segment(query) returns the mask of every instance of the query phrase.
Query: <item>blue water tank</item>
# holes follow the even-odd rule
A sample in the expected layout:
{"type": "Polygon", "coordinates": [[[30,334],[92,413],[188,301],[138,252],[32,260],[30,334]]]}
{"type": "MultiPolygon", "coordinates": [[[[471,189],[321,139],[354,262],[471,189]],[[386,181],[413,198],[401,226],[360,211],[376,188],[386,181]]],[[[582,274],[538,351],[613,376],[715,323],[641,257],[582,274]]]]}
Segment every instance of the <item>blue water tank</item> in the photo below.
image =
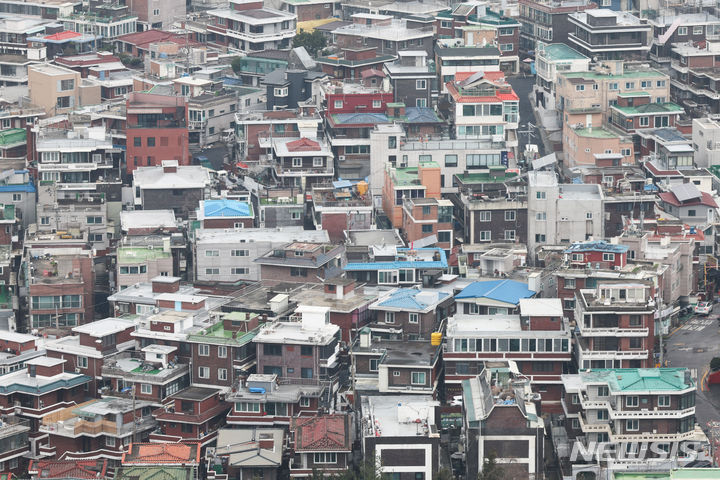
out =
{"type": "Polygon", "coordinates": [[[252,388],[249,388],[250,393],[256,393],[265,394],[266,392],[265,388],[254,387],[250,387],[252,388]]]}

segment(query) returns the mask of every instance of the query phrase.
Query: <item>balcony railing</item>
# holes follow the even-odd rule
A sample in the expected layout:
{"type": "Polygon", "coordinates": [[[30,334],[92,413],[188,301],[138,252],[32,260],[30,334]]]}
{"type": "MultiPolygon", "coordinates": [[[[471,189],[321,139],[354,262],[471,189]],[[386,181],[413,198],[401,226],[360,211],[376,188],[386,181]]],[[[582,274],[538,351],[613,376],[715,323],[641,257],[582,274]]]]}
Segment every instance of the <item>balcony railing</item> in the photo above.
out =
{"type": "Polygon", "coordinates": [[[134,423],[132,422],[124,424],[118,427],[117,422],[105,420],[89,421],[75,417],[65,421],[59,421],[41,425],[38,431],[70,437],[86,436],[95,437],[101,435],[106,435],[119,436],[130,433],[135,429],[142,430],[155,426],[156,423],[153,417],[145,417],[136,419],[134,423]]]}
{"type": "Polygon", "coordinates": [[[329,166],[325,167],[315,167],[311,168],[305,167],[287,167],[279,165],[275,165],[275,171],[278,176],[327,176],[334,175],[334,168],[329,166]]]}
{"type": "Polygon", "coordinates": [[[578,325],[580,331],[583,336],[600,336],[604,337],[606,336],[629,337],[647,337],[649,330],[648,328],[633,328],[611,327],[585,327],[578,325]]]}

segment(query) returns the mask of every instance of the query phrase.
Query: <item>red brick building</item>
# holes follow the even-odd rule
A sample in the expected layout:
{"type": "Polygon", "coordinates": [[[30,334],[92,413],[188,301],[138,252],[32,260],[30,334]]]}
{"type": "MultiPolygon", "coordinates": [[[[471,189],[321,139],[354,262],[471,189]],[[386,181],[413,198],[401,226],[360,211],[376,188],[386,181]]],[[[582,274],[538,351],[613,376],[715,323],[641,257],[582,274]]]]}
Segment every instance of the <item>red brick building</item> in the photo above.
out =
{"type": "Polygon", "coordinates": [[[214,441],[217,435],[219,428],[223,426],[230,406],[220,398],[220,392],[216,389],[195,386],[191,386],[173,395],[164,407],[154,410],[151,415],[158,421],[160,432],[154,432],[149,436],[152,442],[174,442],[192,441],[199,442],[203,446],[214,441]]]}
{"type": "Polygon", "coordinates": [[[163,160],[175,160],[182,166],[190,164],[191,158],[189,151],[189,136],[187,122],[188,113],[186,99],[181,96],[170,96],[160,95],[143,92],[132,92],[128,95],[126,103],[127,113],[127,144],[126,169],[128,174],[140,166],[159,166],[163,160]]]}

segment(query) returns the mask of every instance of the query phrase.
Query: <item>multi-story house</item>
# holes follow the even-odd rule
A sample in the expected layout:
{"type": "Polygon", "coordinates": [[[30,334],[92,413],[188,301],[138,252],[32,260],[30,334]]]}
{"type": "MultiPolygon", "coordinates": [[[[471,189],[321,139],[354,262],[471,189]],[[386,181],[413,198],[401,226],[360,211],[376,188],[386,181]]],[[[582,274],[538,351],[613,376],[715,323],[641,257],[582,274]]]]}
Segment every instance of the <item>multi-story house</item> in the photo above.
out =
{"type": "Polygon", "coordinates": [[[339,3],[332,0],[312,0],[308,2],[293,0],[282,0],[282,5],[281,9],[296,15],[298,22],[311,22],[318,20],[327,19],[338,15],[340,8],[339,3]]]}
{"type": "Polygon", "coordinates": [[[207,230],[218,229],[242,229],[254,227],[254,212],[252,203],[245,201],[224,198],[218,199],[200,200],[195,216],[200,223],[200,228],[207,230]]]}
{"type": "Polygon", "coordinates": [[[448,257],[454,245],[453,230],[453,204],[449,199],[423,198],[411,198],[403,200],[402,217],[402,231],[405,239],[411,246],[413,242],[435,235],[436,240],[435,245],[445,250],[448,257]]]}
{"type": "Polygon", "coordinates": [[[128,175],[140,166],[159,166],[166,160],[176,160],[181,166],[190,165],[187,98],[180,96],[171,96],[155,94],[144,92],[132,92],[127,96],[126,107],[127,139],[126,170],[128,175]],[[146,113],[150,110],[159,113],[146,113]]]}
{"type": "Polygon", "coordinates": [[[260,475],[267,480],[277,480],[279,470],[283,462],[283,455],[285,448],[285,431],[281,428],[268,428],[251,427],[247,428],[224,428],[219,430],[215,455],[219,463],[208,463],[207,479],[211,480],[227,478],[245,478],[260,475]],[[241,455],[237,455],[236,445],[243,445],[241,455]]]}
{"type": "Polygon", "coordinates": [[[654,128],[674,128],[681,115],[685,114],[684,108],[672,102],[660,102],[650,103],[650,94],[645,91],[620,94],[616,103],[610,107],[610,114],[609,123],[620,131],[632,134],[641,129],[654,128]]]}
{"type": "Polygon", "coordinates": [[[200,466],[202,449],[198,444],[189,442],[185,443],[166,444],[153,442],[147,443],[136,441],[133,442],[124,453],[121,461],[122,467],[143,467],[156,466],[179,467],[187,467],[194,470],[200,466]]]}
{"type": "Polygon", "coordinates": [[[664,11],[659,15],[647,20],[653,27],[654,40],[650,51],[649,58],[658,64],[666,66],[671,61],[673,49],[677,46],[694,44],[698,45],[718,39],[720,34],[720,18],[708,12],[689,13],[679,13],[673,14],[668,11],[664,11]]]}
{"type": "Polygon", "coordinates": [[[315,185],[312,190],[312,208],[310,214],[317,230],[327,231],[330,241],[335,242],[341,242],[344,238],[344,232],[351,230],[366,230],[374,226],[374,210],[371,196],[368,191],[368,184],[365,182],[353,184],[347,181],[344,182],[333,182],[332,186],[321,186],[315,185]]]}
{"type": "Polygon", "coordinates": [[[516,243],[524,244],[527,240],[527,210],[528,206],[526,181],[516,173],[508,171],[504,166],[499,166],[477,171],[454,175],[453,180],[458,186],[460,194],[456,197],[461,203],[462,209],[457,220],[461,224],[465,243],[469,245],[497,243],[516,243]]]}
{"type": "Polygon", "coordinates": [[[75,11],[79,11],[82,5],[80,1],[71,1],[59,3],[47,3],[41,0],[33,1],[23,5],[19,6],[11,1],[5,0],[0,4],[0,12],[16,15],[22,15],[37,18],[50,19],[54,20],[64,15],[75,11]]]}
{"type": "Polygon", "coordinates": [[[278,185],[282,187],[294,187],[303,192],[310,189],[312,185],[329,181],[333,179],[335,173],[333,155],[329,144],[322,139],[317,137],[309,138],[305,137],[297,138],[271,138],[268,148],[268,161],[278,185]]]}
{"type": "Polygon", "coordinates": [[[694,153],[694,163],[701,168],[706,168],[711,166],[720,164],[720,123],[707,117],[693,118],[692,131],[692,137],[694,153]]]}
{"type": "Polygon", "coordinates": [[[340,474],[349,468],[352,461],[352,440],[351,417],[347,414],[325,415],[297,417],[293,418],[290,427],[292,438],[290,473],[293,477],[310,477],[317,472],[328,475],[340,474]]]}
{"type": "Polygon", "coordinates": [[[388,162],[384,168],[385,173],[382,185],[382,204],[383,210],[393,228],[401,228],[403,224],[403,205],[406,200],[421,199],[434,199],[441,201],[441,166],[433,160],[420,163],[417,167],[393,167],[388,162]]]}
{"type": "Polygon", "coordinates": [[[407,106],[427,107],[432,106],[438,93],[437,76],[428,63],[428,55],[423,51],[410,51],[398,51],[398,60],[392,63],[388,62],[382,64],[383,70],[388,76],[393,93],[395,102],[403,103],[407,106]]]}
{"type": "Polygon", "coordinates": [[[369,326],[376,336],[392,339],[419,340],[429,340],[433,332],[442,331],[448,317],[454,313],[455,307],[453,297],[448,293],[414,287],[412,288],[396,288],[381,294],[377,300],[368,307],[375,320],[369,326]]]}
{"type": "Polygon", "coordinates": [[[440,39],[435,47],[434,57],[441,84],[439,86],[440,93],[447,93],[447,84],[455,80],[458,73],[496,72],[500,70],[500,62],[501,54],[499,49],[494,46],[472,46],[456,45],[458,40],[446,40],[440,39]]]}
{"type": "Polygon", "coordinates": [[[225,417],[230,409],[229,405],[220,398],[220,391],[216,388],[208,388],[193,385],[172,395],[164,406],[153,411],[152,415],[160,427],[160,431],[151,432],[149,436],[150,441],[157,442],[176,443],[180,442],[197,443],[199,447],[203,447],[215,441],[218,431],[224,424],[225,417]]]}
{"type": "Polygon", "coordinates": [[[357,255],[343,267],[347,275],[357,281],[373,285],[396,286],[407,286],[420,283],[427,287],[431,287],[440,282],[440,278],[448,267],[448,261],[444,250],[440,248],[429,247],[419,248],[403,248],[395,246],[372,245],[368,247],[364,254],[357,255]]]}
{"type": "Polygon", "coordinates": [[[31,158],[36,159],[39,179],[37,207],[38,232],[64,232],[75,237],[84,232],[94,248],[101,251],[108,250],[110,240],[119,234],[118,218],[110,213],[121,205],[121,166],[124,159],[123,150],[115,146],[111,137],[102,127],[89,127],[61,133],[39,129],[33,136],[34,154],[31,158]]]}
{"type": "Polygon", "coordinates": [[[223,47],[228,47],[244,53],[265,50],[290,50],[291,42],[296,32],[297,15],[288,12],[266,7],[262,0],[230,0],[228,8],[212,10],[208,12],[212,22],[207,25],[208,31],[214,34],[214,43],[223,47]]]}
{"type": "Polygon", "coordinates": [[[284,282],[297,283],[321,283],[325,280],[340,275],[344,262],[344,246],[323,243],[291,242],[268,252],[254,260],[260,267],[260,278],[262,283],[271,285],[284,282]]]}
{"type": "Polygon", "coordinates": [[[41,478],[46,478],[50,480],[60,480],[65,478],[70,474],[78,480],[92,480],[98,477],[106,475],[108,471],[108,461],[104,459],[102,460],[81,460],[77,461],[65,460],[59,460],[54,459],[37,459],[31,460],[27,468],[27,472],[33,480],[37,480],[41,478]]]}
{"type": "Polygon", "coordinates": [[[100,93],[100,86],[87,79],[82,79],[79,72],[57,65],[44,63],[28,66],[28,84],[29,94],[32,104],[43,108],[47,116],[52,116],[67,113],[78,107],[89,105],[96,105],[101,103],[100,93]]]}
{"type": "Polygon", "coordinates": [[[194,253],[195,278],[200,281],[223,282],[235,282],[239,280],[260,281],[260,265],[254,261],[258,257],[286,245],[289,238],[297,242],[324,243],[330,241],[326,230],[303,230],[299,227],[285,227],[276,229],[256,228],[244,228],[228,230],[199,230],[195,232],[194,253]]]}
{"type": "Polygon", "coordinates": [[[363,395],[368,393],[430,395],[437,397],[443,369],[441,344],[433,345],[425,340],[385,340],[373,335],[370,327],[365,327],[360,330],[351,349],[353,389],[363,395]]]}
{"type": "Polygon", "coordinates": [[[58,19],[63,22],[66,29],[78,33],[100,36],[104,39],[111,40],[125,34],[136,33],[138,16],[131,12],[130,6],[117,2],[106,2],[102,0],[93,0],[81,11],[62,16],[58,19]]]}
{"type": "Polygon", "coordinates": [[[655,289],[652,282],[636,281],[631,283],[604,281],[598,280],[596,288],[584,289],[576,293],[575,311],[575,353],[577,365],[582,369],[597,368],[651,368],[654,364],[655,338],[655,321],[654,316],[657,309],[657,302],[654,297],[655,289]]]}
{"type": "Polygon", "coordinates": [[[519,0],[519,20],[522,26],[520,33],[520,51],[525,53],[536,50],[538,42],[547,43],[551,42],[568,44],[569,35],[575,30],[569,19],[569,14],[596,8],[597,3],[572,0],[565,0],[550,2],[543,2],[536,0],[519,0]]]}
{"type": "Polygon", "coordinates": [[[25,279],[29,290],[29,326],[33,329],[68,329],[94,320],[94,290],[95,276],[92,251],[80,248],[29,248],[27,252],[25,279]]]}
{"type": "Polygon", "coordinates": [[[25,228],[35,222],[36,214],[36,187],[28,170],[15,170],[9,169],[0,174],[0,202],[4,205],[11,205],[14,207],[13,218],[17,218],[21,227],[25,228]]]}
{"type": "Polygon", "coordinates": [[[492,166],[507,165],[508,152],[505,147],[517,146],[517,131],[519,120],[519,99],[510,84],[505,81],[504,74],[496,72],[479,72],[474,74],[461,73],[455,74],[455,80],[446,85],[451,102],[450,111],[451,127],[457,139],[472,140],[489,140],[493,142],[490,149],[473,152],[466,157],[465,170],[485,168],[492,166]]]}
{"type": "Polygon", "coordinates": [[[486,460],[490,455],[494,455],[501,475],[510,478],[534,478],[544,470],[544,441],[545,429],[544,422],[538,416],[537,398],[528,381],[520,375],[512,361],[484,364],[478,375],[463,381],[462,387],[463,409],[463,425],[465,433],[466,471],[467,478],[472,478],[482,474],[486,460]]]}
{"type": "Polygon", "coordinates": [[[455,294],[457,314],[488,315],[504,315],[517,313],[521,299],[532,298],[537,293],[529,288],[529,284],[513,280],[505,279],[501,280],[475,281],[465,286],[455,294]]]}
{"type": "Polygon", "coordinates": [[[209,197],[211,182],[210,174],[207,168],[195,165],[182,165],[176,160],[163,160],[161,165],[137,168],[132,171],[132,183],[134,191],[134,203],[142,207],[149,206],[160,209],[172,209],[177,217],[187,219],[190,215],[195,213],[200,201],[209,197]]]}
{"type": "Polygon", "coordinates": [[[266,148],[272,147],[271,139],[275,138],[290,137],[297,139],[304,137],[312,138],[317,137],[317,133],[322,121],[321,117],[317,114],[302,115],[298,112],[290,111],[267,111],[259,112],[237,113],[235,118],[236,128],[236,139],[238,144],[239,154],[238,159],[252,164],[268,161],[266,148]]]}
{"type": "MultiPolygon", "coordinates": [[[[581,109],[577,112],[565,110],[562,126],[563,135],[562,142],[564,151],[566,155],[566,163],[570,166],[610,166],[631,165],[635,163],[635,153],[633,140],[630,133],[623,133],[623,129],[606,128],[602,123],[602,111],[597,107],[590,109],[581,109]]],[[[630,107],[626,109],[631,118],[638,116],[638,112],[653,112],[658,104],[653,103],[638,108],[630,107]]],[[[609,112],[617,116],[614,104],[609,112]]],[[[639,113],[648,121],[648,113],[639,113]]],[[[610,116],[607,121],[615,126],[610,116]]],[[[664,107],[658,106],[657,110],[664,111],[664,107]]],[[[632,126],[626,122],[624,127],[632,126]]]]}
{"type": "Polygon", "coordinates": [[[30,449],[29,436],[31,430],[29,421],[14,415],[6,417],[0,425],[0,458],[0,466],[3,470],[15,475],[20,475],[22,471],[27,469],[27,461],[25,457],[31,453],[30,449]]]}
{"type": "Polygon", "coordinates": [[[535,392],[540,393],[543,411],[560,413],[561,383],[560,376],[570,371],[572,358],[571,347],[571,331],[568,321],[564,316],[560,299],[520,299],[519,315],[486,315],[458,314],[448,320],[447,335],[447,349],[444,354],[446,391],[459,395],[462,382],[481,374],[485,366],[484,362],[491,362],[498,358],[516,361],[519,372],[529,380],[535,392]]]}
{"type": "Polygon", "coordinates": [[[120,461],[127,446],[135,439],[147,439],[150,432],[156,428],[157,424],[151,415],[152,402],[128,398],[114,397],[106,397],[101,399],[86,402],[81,405],[69,407],[42,417],[39,433],[48,434],[48,444],[42,446],[41,450],[51,455],[71,460],[80,460],[97,458],[120,461]]]}
{"type": "Polygon", "coordinates": [[[570,184],[559,184],[555,172],[533,171],[529,174],[528,191],[528,253],[530,261],[534,261],[534,253],[537,246],[545,244],[553,245],[597,238],[604,238],[603,200],[604,196],[600,185],[570,184]]]}
{"type": "Polygon", "coordinates": [[[536,84],[538,88],[539,100],[542,106],[547,109],[554,109],[555,101],[555,88],[558,74],[566,72],[584,72],[589,71],[591,59],[581,53],[573,48],[563,43],[550,43],[538,42],[537,46],[535,63],[536,73],[536,84]]]}
{"type": "Polygon", "coordinates": [[[568,32],[568,41],[570,45],[589,57],[601,60],[644,60],[649,52],[652,38],[652,26],[639,18],[627,12],[603,8],[597,8],[569,14],[567,18],[571,27],[575,28],[574,32],[568,32]]]}
{"type": "Polygon", "coordinates": [[[433,28],[434,18],[427,16],[415,16],[404,19],[397,19],[391,15],[358,13],[351,16],[352,24],[337,28],[332,33],[338,47],[343,48],[375,47],[378,54],[386,54],[395,55],[402,50],[422,50],[431,56],[433,47],[433,28]]]}
{"type": "Polygon", "coordinates": [[[720,44],[717,40],[698,43],[691,42],[675,44],[672,48],[670,62],[671,91],[674,99],[696,112],[702,109],[714,114],[720,112],[720,104],[717,97],[717,90],[714,81],[720,63],[715,60],[717,52],[720,51],[720,44]]]}
{"type": "Polygon", "coordinates": [[[175,21],[179,18],[184,18],[186,14],[186,4],[181,1],[175,0],[164,0],[160,2],[133,2],[130,6],[130,13],[137,16],[137,31],[145,31],[153,29],[171,29],[175,21]]]}
{"type": "Polygon", "coordinates": [[[199,148],[220,141],[224,132],[234,126],[235,114],[242,106],[236,93],[228,90],[205,92],[199,95],[190,95],[187,100],[188,116],[188,128],[189,142],[192,147],[199,148]]]}
{"type": "Polygon", "coordinates": [[[362,457],[379,459],[379,470],[382,475],[410,476],[414,478],[431,478],[439,469],[440,434],[436,422],[436,408],[440,403],[428,395],[387,395],[383,396],[361,396],[361,418],[366,419],[360,427],[362,457]]]}
{"type": "Polygon", "coordinates": [[[672,184],[667,192],[659,193],[660,203],[660,208],[671,215],[692,226],[702,226],[713,223],[717,216],[717,210],[718,206],[712,195],[706,192],[702,192],[692,183],[672,184]]]}
{"type": "Polygon", "coordinates": [[[173,264],[173,257],[171,253],[162,248],[155,248],[153,244],[142,247],[118,247],[116,250],[116,278],[115,282],[118,288],[124,288],[140,282],[148,282],[153,278],[160,276],[172,276],[174,271],[173,264]]]}
{"type": "MultiPolygon", "coordinates": [[[[570,461],[573,471],[599,472],[601,468],[611,470],[627,470],[631,469],[654,470],[674,463],[678,459],[666,453],[682,451],[685,442],[693,442],[696,436],[695,404],[696,386],[687,368],[618,368],[614,369],[594,369],[563,376],[564,393],[563,405],[568,446],[572,447],[573,442],[586,449],[590,442],[604,442],[608,445],[604,452],[615,452],[610,458],[599,458],[598,451],[587,450],[589,454],[570,461]],[[647,443],[657,442],[658,448],[647,448],[647,443]],[[641,447],[645,452],[639,456],[641,447]]],[[[573,448],[567,448],[565,458],[573,448]]]]}
{"type": "Polygon", "coordinates": [[[355,47],[353,48],[345,48],[339,53],[331,55],[318,57],[315,61],[322,67],[322,72],[328,75],[341,80],[346,80],[363,79],[363,81],[376,84],[382,81],[384,77],[379,73],[385,62],[396,60],[396,56],[390,54],[378,55],[375,47],[355,47]]]}

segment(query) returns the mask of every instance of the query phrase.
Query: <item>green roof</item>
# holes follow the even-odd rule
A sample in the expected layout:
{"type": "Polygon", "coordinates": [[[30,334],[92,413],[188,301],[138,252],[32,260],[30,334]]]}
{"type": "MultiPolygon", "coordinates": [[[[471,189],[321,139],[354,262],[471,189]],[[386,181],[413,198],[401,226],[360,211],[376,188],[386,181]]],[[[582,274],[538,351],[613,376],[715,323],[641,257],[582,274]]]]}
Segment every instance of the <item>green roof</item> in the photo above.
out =
{"type": "Polygon", "coordinates": [[[612,80],[619,79],[645,78],[650,77],[667,77],[667,75],[657,70],[651,69],[647,69],[649,70],[624,72],[623,74],[607,74],[594,71],[590,72],[574,72],[560,73],[560,75],[566,78],[604,79],[608,79],[612,80]]]}
{"type": "Polygon", "coordinates": [[[579,373],[585,383],[607,383],[612,392],[636,392],[659,391],[681,391],[690,388],[694,388],[694,382],[690,378],[686,384],[687,368],[627,368],[623,369],[598,369],[579,373]]]}
{"type": "Polygon", "coordinates": [[[709,480],[720,479],[720,468],[680,468],[680,469],[664,472],[631,473],[625,472],[618,472],[613,475],[613,480],[709,480]]]}
{"type": "Polygon", "coordinates": [[[26,130],[21,128],[15,128],[11,129],[0,131],[0,146],[5,147],[15,144],[21,144],[26,143],[26,130]]]}
{"type": "Polygon", "coordinates": [[[593,127],[591,128],[587,128],[575,129],[574,131],[577,135],[582,137],[597,138],[618,138],[618,135],[608,130],[603,127],[593,127]]]}
{"type": "MultiPolygon", "coordinates": [[[[489,173],[479,173],[457,174],[454,176],[463,183],[467,184],[474,183],[480,184],[487,183],[501,183],[518,176],[518,174],[514,172],[510,172],[500,175],[496,174],[491,176],[489,173]]],[[[502,167],[503,171],[506,167],[502,167]]]]}
{"type": "Polygon", "coordinates": [[[475,22],[484,23],[493,25],[504,26],[515,25],[520,26],[520,23],[516,20],[505,16],[501,16],[499,13],[487,10],[485,16],[479,17],[474,14],[468,16],[468,21],[475,22]]]}
{"type": "Polygon", "coordinates": [[[614,105],[613,108],[626,115],[643,114],[666,113],[684,113],[684,108],[672,102],[666,102],[664,103],[650,103],[631,107],[614,105]]]}
{"type": "Polygon", "coordinates": [[[590,59],[571,47],[563,43],[555,43],[553,44],[546,44],[543,48],[545,50],[539,50],[538,53],[542,52],[543,57],[550,61],[575,60],[590,59]]]}
{"type": "Polygon", "coordinates": [[[394,182],[396,186],[408,186],[415,185],[420,186],[418,175],[418,167],[403,167],[401,168],[396,168],[394,172],[394,182]]]}
{"type": "Polygon", "coordinates": [[[121,264],[144,263],[150,260],[156,260],[162,258],[170,258],[171,254],[168,252],[164,252],[162,248],[155,248],[151,249],[146,247],[121,247],[117,249],[117,262],[121,264]]]}
{"type": "Polygon", "coordinates": [[[129,467],[125,466],[118,469],[115,474],[115,480],[191,480],[196,478],[196,467],[192,466],[179,467],[161,466],[147,466],[129,467]]]}
{"type": "MultiPolygon", "coordinates": [[[[252,341],[259,331],[259,326],[248,332],[237,330],[231,330],[225,329],[223,320],[195,334],[188,335],[189,341],[213,344],[231,344],[237,346],[242,346],[252,341]]],[[[245,323],[252,318],[259,315],[241,312],[237,312],[238,316],[230,316],[226,315],[222,318],[228,319],[232,322],[240,322],[245,323]],[[242,320],[239,319],[242,315],[242,320]]]]}

